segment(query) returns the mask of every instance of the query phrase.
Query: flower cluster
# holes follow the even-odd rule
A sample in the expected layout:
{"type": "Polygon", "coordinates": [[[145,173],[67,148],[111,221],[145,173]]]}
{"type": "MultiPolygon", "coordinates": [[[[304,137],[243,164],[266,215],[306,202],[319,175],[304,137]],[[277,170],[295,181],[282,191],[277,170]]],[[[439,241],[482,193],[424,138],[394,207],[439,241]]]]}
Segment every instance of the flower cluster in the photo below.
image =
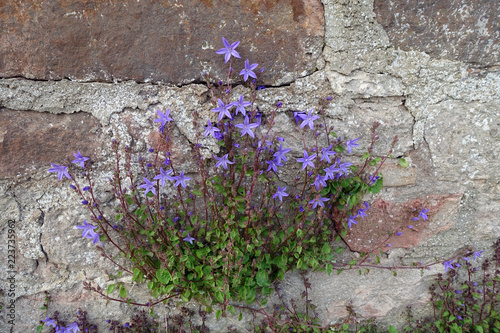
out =
{"type": "Polygon", "coordinates": [[[65,327],[57,325],[54,319],[52,319],[47,316],[45,320],[42,320],[48,328],[49,327],[54,327],[55,333],[75,333],[80,332],[80,330],[77,322],[73,322],[73,323],[65,327]]]}
{"type": "MultiPolygon", "coordinates": [[[[345,234],[359,216],[364,218],[370,205],[362,200],[365,193],[378,193],[383,183],[378,170],[392,150],[383,159],[370,156],[373,146],[378,139],[376,131],[379,124],[373,125],[371,145],[363,157],[365,164],[359,167],[346,160],[346,153],[352,154],[360,139],[343,140],[328,127],[324,111],[332,98],[321,99],[319,110],[295,111],[294,118],[304,143],[304,147],[287,146],[287,141],[274,130],[274,117],[286,107],[283,102],[277,102],[274,110],[262,113],[256,105],[256,97],[260,87],[258,81],[262,70],[255,72],[259,65],[246,60],[243,68],[239,73],[250,93],[232,97],[231,86],[233,79],[232,58],[240,58],[237,48],[240,42],[230,43],[223,38],[224,48],[217,51],[229,63],[227,83],[206,75],[215,119],[200,119],[198,112],[194,112],[194,126],[196,130],[196,142],[190,146],[193,165],[181,171],[170,151],[175,139],[171,134],[175,120],[170,116],[171,110],[157,111],[158,118],[152,122],[159,124],[160,144],[149,149],[150,154],[136,158],[130,147],[125,147],[125,154],[119,154],[120,143],[113,140],[112,147],[116,155],[115,171],[110,181],[117,204],[115,217],[109,218],[102,210],[93,187],[91,163],[77,151],[73,165],[53,165],[49,172],[57,172],[59,180],[65,177],[74,183],[70,186],[81,198],[83,204],[89,209],[91,222],[76,227],[82,231],[82,236],[102,246],[101,240],[111,245],[131,261],[131,267],[126,269],[137,282],[147,282],[153,296],[177,296],[186,301],[194,297],[207,304],[220,303],[231,312],[230,300],[237,299],[252,303],[258,291],[265,295],[271,292],[271,283],[282,279],[286,272],[293,269],[325,269],[331,275],[334,253],[330,243],[345,234]],[[200,152],[209,148],[199,142],[214,138],[221,151],[210,160],[200,152]],[[282,176],[285,165],[300,170],[295,179],[286,181],[282,176]],[[81,173],[89,185],[82,187],[78,184],[81,173]],[[311,144],[306,143],[311,130],[315,139],[311,144]]],[[[121,298],[127,299],[127,293],[122,284],[111,284],[106,293],[112,293],[118,285],[121,298]]],[[[106,250],[102,249],[104,257],[113,260],[106,250]]]]}

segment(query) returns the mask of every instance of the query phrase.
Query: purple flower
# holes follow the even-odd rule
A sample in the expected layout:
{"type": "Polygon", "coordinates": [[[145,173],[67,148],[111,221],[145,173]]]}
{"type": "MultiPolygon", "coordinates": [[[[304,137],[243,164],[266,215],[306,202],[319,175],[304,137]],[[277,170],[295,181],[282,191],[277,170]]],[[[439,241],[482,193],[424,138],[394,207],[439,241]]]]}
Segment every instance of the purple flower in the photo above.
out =
{"type": "Polygon", "coordinates": [[[244,81],[247,81],[249,75],[250,76],[254,78],[257,78],[256,74],[252,71],[259,65],[257,63],[253,63],[252,65],[249,64],[249,60],[247,59],[245,62],[245,68],[238,74],[244,76],[244,81]]]}
{"type": "Polygon", "coordinates": [[[195,238],[191,237],[189,233],[188,233],[187,237],[184,238],[183,241],[187,241],[188,242],[192,245],[194,240],[196,240],[195,238]]]}
{"type": "Polygon", "coordinates": [[[407,227],[411,229],[415,228],[414,227],[413,225],[408,225],[407,227]]]}
{"type": "Polygon", "coordinates": [[[58,165],[51,163],[52,167],[52,168],[49,169],[48,172],[57,172],[58,174],[58,179],[61,180],[63,180],[62,179],[63,174],[66,178],[71,179],[71,178],[67,170],[69,168],[66,166],[62,165],[58,165]]]}
{"type": "Polygon", "coordinates": [[[84,162],[90,159],[87,157],[83,157],[79,151],[76,152],[78,153],[73,153],[73,154],[76,159],[71,162],[77,164],[79,163],[82,168],[86,167],[85,166],[84,162]]]}
{"type": "Polygon", "coordinates": [[[245,106],[246,108],[252,104],[251,102],[244,102],[244,97],[245,96],[241,95],[238,101],[236,101],[229,104],[232,106],[236,106],[236,111],[235,113],[237,116],[238,112],[239,112],[245,116],[246,114],[245,106]]]}
{"type": "Polygon", "coordinates": [[[102,247],[104,245],[100,242],[99,235],[98,233],[92,232],[91,237],[86,237],[93,240],[93,244],[99,243],[102,247]]]}
{"type": "Polygon", "coordinates": [[[332,165],[327,168],[323,169],[325,171],[327,179],[335,180],[335,174],[339,172],[341,170],[337,168],[335,168],[335,164],[333,165],[332,165]]]}
{"type": "Polygon", "coordinates": [[[173,121],[173,119],[169,117],[170,109],[168,109],[164,114],[159,110],[157,110],[157,112],[159,116],[159,118],[154,120],[154,122],[159,122],[161,123],[160,128],[161,131],[164,126],[165,126],[167,122],[173,121]]]}
{"type": "Polygon", "coordinates": [[[232,119],[232,117],[229,111],[229,110],[233,105],[234,104],[230,103],[227,105],[225,105],[223,101],[220,99],[218,99],[218,102],[219,106],[220,107],[211,109],[211,111],[220,113],[219,114],[219,118],[218,119],[220,122],[225,115],[230,119],[232,119]]]}
{"type": "Polygon", "coordinates": [[[218,161],[215,165],[216,168],[222,165],[224,169],[227,169],[227,165],[230,164],[234,164],[234,162],[229,161],[228,158],[228,154],[227,154],[220,158],[214,155],[214,158],[218,160],[218,161]]]}
{"type": "Polygon", "coordinates": [[[165,183],[165,179],[167,179],[172,181],[175,179],[172,177],[168,175],[172,173],[172,170],[168,170],[164,171],[160,166],[160,174],[154,177],[154,180],[160,180],[161,186],[164,187],[165,183]]]}
{"type": "Polygon", "coordinates": [[[299,121],[303,119],[303,117],[307,117],[307,114],[303,112],[293,112],[293,115],[297,125],[299,121]]]}
{"type": "Polygon", "coordinates": [[[215,138],[219,141],[223,139],[224,137],[222,133],[220,132],[215,132],[214,134],[214,138],[215,138]]]}
{"type": "Polygon", "coordinates": [[[278,166],[283,166],[283,164],[278,160],[270,160],[272,161],[266,161],[266,163],[270,165],[268,167],[266,171],[267,172],[271,170],[271,169],[275,172],[279,171],[277,169],[278,166]]]}
{"type": "Polygon", "coordinates": [[[278,197],[281,202],[282,202],[282,197],[284,196],[288,196],[288,195],[285,191],[287,187],[280,188],[278,185],[278,189],[277,192],[273,195],[273,199],[276,199],[278,197]]]}
{"type": "Polygon", "coordinates": [[[346,142],[346,145],[349,153],[353,152],[351,151],[352,147],[360,146],[356,143],[359,139],[358,137],[358,139],[350,140],[346,142]]]}
{"type": "Polygon", "coordinates": [[[226,64],[229,60],[231,56],[233,56],[237,58],[241,58],[239,54],[235,49],[238,45],[239,45],[240,41],[237,41],[231,44],[223,37],[222,39],[225,47],[215,52],[218,54],[225,54],[225,62],[226,64]]]}
{"type": "Polygon", "coordinates": [[[352,224],[357,224],[356,220],[354,219],[359,215],[355,215],[353,216],[349,216],[348,219],[348,226],[350,230],[352,226],[352,224]]]}
{"type": "Polygon", "coordinates": [[[481,256],[481,255],[484,251],[484,250],[482,251],[475,251],[474,253],[473,260],[475,260],[481,256]]]}
{"type": "Polygon", "coordinates": [[[84,200],[81,202],[83,205],[87,205],[89,202],[86,200],[84,200]]]}
{"type": "Polygon", "coordinates": [[[427,220],[428,218],[429,217],[425,214],[429,212],[429,210],[426,210],[424,206],[421,211],[419,213],[419,217],[423,219],[423,220],[427,220]]]}
{"type": "Polygon", "coordinates": [[[315,179],[315,181],[311,184],[309,185],[314,185],[319,192],[320,188],[320,187],[324,187],[326,186],[326,182],[327,178],[326,176],[322,176],[318,174],[315,179]]]}
{"type": "Polygon", "coordinates": [[[379,176],[370,175],[369,177],[370,185],[374,185],[376,181],[381,177],[379,176]]]}
{"type": "Polygon", "coordinates": [[[142,188],[146,189],[145,190],[144,196],[146,196],[148,192],[152,192],[155,196],[156,194],[156,190],[155,192],[154,184],[146,178],[144,176],[143,179],[145,182],[146,183],[139,186],[137,187],[142,188]]]}
{"type": "Polygon", "coordinates": [[[445,272],[447,272],[448,269],[454,269],[453,264],[452,266],[452,261],[446,261],[444,262],[443,263],[443,264],[445,268],[445,272]]]}
{"type": "Polygon", "coordinates": [[[322,154],[321,161],[325,160],[329,163],[331,163],[330,160],[330,156],[336,155],[334,151],[331,151],[333,144],[326,148],[322,148],[322,154]]]}
{"type": "Polygon", "coordinates": [[[57,326],[54,319],[52,319],[47,316],[46,315],[46,319],[41,321],[45,322],[45,325],[48,326],[52,326],[56,327],[57,326]]]}
{"type": "Polygon", "coordinates": [[[73,323],[67,326],[66,329],[67,332],[75,333],[80,332],[80,330],[78,326],[78,323],[77,322],[73,322],[73,323]]]}
{"type": "Polygon", "coordinates": [[[281,108],[283,104],[282,102],[278,102],[277,104],[277,108],[281,108]]]}
{"type": "Polygon", "coordinates": [[[84,238],[88,238],[88,235],[90,235],[95,231],[92,231],[98,227],[87,223],[85,219],[84,220],[84,224],[80,226],[76,226],[77,229],[79,229],[83,230],[82,237],[84,238]]]}
{"type": "MultiPolygon", "coordinates": [[[[344,162],[346,163],[339,163],[339,173],[342,174],[342,173],[346,175],[346,177],[348,173],[348,169],[347,168],[353,164],[349,162],[344,162]]],[[[340,160],[337,161],[340,162],[340,160]]]]}
{"type": "Polygon", "coordinates": [[[278,150],[273,154],[278,162],[282,160],[286,162],[287,160],[287,158],[285,156],[286,153],[290,152],[290,149],[283,149],[281,143],[280,146],[278,150]]]}
{"type": "Polygon", "coordinates": [[[249,123],[249,119],[248,116],[245,116],[245,119],[243,124],[238,124],[234,126],[242,130],[241,136],[243,137],[246,134],[250,135],[253,138],[255,138],[254,134],[252,131],[253,128],[256,128],[260,125],[256,123],[249,123]]]}
{"type": "Polygon", "coordinates": [[[277,141],[283,142],[286,140],[282,137],[277,137],[277,139],[276,137],[277,141]]]}
{"type": "Polygon", "coordinates": [[[314,154],[310,156],[308,156],[308,154],[306,150],[304,150],[304,157],[302,158],[297,159],[297,162],[302,162],[303,164],[302,170],[303,168],[303,170],[307,168],[308,165],[314,168],[315,167],[312,161],[316,158],[317,154],[314,154]]]}
{"type": "Polygon", "coordinates": [[[205,130],[204,137],[207,137],[208,134],[211,134],[215,139],[215,132],[220,132],[220,131],[217,127],[213,126],[209,119],[207,123],[209,125],[205,127],[205,130]]]}
{"type": "Polygon", "coordinates": [[[397,236],[401,236],[402,234],[402,232],[397,232],[396,234],[397,236]]]}
{"type": "Polygon", "coordinates": [[[311,115],[312,111],[312,109],[311,108],[308,115],[302,114],[298,114],[298,115],[303,121],[299,127],[300,128],[302,128],[307,125],[311,128],[309,129],[315,129],[313,128],[314,124],[314,120],[321,118],[320,117],[315,115],[311,115]]]}
{"type": "Polygon", "coordinates": [[[190,180],[192,178],[184,176],[184,172],[180,172],[182,173],[178,176],[173,177],[176,181],[175,185],[173,186],[178,187],[179,184],[183,186],[183,188],[186,188],[186,181],[190,180]]]}
{"type": "Polygon", "coordinates": [[[458,315],[457,315],[457,319],[462,320],[464,319],[460,316],[458,315]]]}
{"type": "Polygon", "coordinates": [[[310,201],[309,204],[313,204],[313,209],[317,207],[318,205],[322,207],[325,207],[323,202],[329,201],[329,198],[318,197],[320,198],[315,198],[315,199],[310,201]]]}
{"type": "Polygon", "coordinates": [[[90,187],[88,186],[82,188],[83,191],[87,191],[90,190],[90,187]]]}

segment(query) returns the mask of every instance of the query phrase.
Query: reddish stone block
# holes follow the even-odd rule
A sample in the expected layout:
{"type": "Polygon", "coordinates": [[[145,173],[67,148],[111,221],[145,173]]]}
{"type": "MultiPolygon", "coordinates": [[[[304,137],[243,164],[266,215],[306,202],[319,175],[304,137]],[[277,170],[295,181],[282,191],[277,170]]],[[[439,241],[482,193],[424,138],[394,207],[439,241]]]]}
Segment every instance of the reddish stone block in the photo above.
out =
{"type": "Polygon", "coordinates": [[[61,164],[74,159],[73,153],[78,150],[85,156],[96,158],[99,154],[102,143],[98,139],[96,132],[101,127],[97,119],[88,114],[81,112],[70,115],[66,114],[57,115],[48,113],[42,113],[31,111],[16,111],[5,109],[0,109],[0,179],[10,178],[34,171],[47,170],[51,167],[50,163],[61,164]]]}
{"type": "MultiPolygon", "coordinates": [[[[229,42],[242,41],[237,50],[243,59],[234,67],[238,74],[247,58],[266,68],[263,79],[267,84],[281,80],[288,81],[315,69],[317,59],[321,54],[324,34],[323,7],[320,0],[235,0],[185,0],[181,1],[129,0],[49,0],[41,2],[34,0],[14,0],[5,2],[0,7],[0,27],[3,32],[0,36],[0,77],[11,77],[20,76],[35,79],[58,79],[68,78],[81,81],[97,81],[134,80],[138,82],[153,82],[179,84],[200,81],[202,72],[209,68],[224,68],[224,57],[214,52],[223,47],[222,37],[227,38],[229,42]]],[[[217,74],[225,74],[225,69],[217,74]]]]}
{"type": "Polygon", "coordinates": [[[409,248],[417,246],[438,233],[447,230],[452,227],[455,221],[454,217],[458,208],[462,194],[446,194],[444,195],[430,195],[423,198],[411,200],[405,203],[392,203],[379,199],[372,203],[366,217],[355,219],[358,223],[349,230],[344,240],[352,251],[376,253],[381,249],[385,251],[395,248],[409,248]],[[411,219],[418,216],[424,206],[429,211],[427,220],[420,219],[416,222],[411,219]],[[389,237],[388,230],[392,233],[402,232],[401,236],[393,235],[389,237]],[[385,246],[392,243],[391,247],[385,246]],[[414,228],[408,228],[409,224],[414,228]]]}

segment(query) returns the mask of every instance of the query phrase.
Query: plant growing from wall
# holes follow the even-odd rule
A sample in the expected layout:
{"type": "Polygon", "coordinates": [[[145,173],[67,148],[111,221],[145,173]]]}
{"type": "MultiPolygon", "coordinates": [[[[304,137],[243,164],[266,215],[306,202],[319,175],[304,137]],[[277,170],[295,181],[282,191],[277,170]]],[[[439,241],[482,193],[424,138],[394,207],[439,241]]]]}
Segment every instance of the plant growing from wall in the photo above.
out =
{"type": "MultiPolygon", "coordinates": [[[[285,272],[292,270],[322,269],[332,274],[335,255],[343,249],[330,245],[356,223],[356,218],[365,216],[370,204],[363,202],[364,194],[380,192],[383,180],[379,168],[391,153],[398,137],[392,143],[389,153],[384,158],[372,157],[372,149],[379,138],[377,134],[378,123],[373,125],[369,149],[363,156],[364,164],[358,167],[347,161],[348,155],[358,146],[357,139],[346,140],[337,135],[327,123],[325,110],[332,98],[320,100],[318,111],[294,112],[290,120],[295,123],[302,136],[302,148],[298,157],[293,157],[284,137],[279,137],[274,128],[275,118],[283,107],[283,102],[278,102],[273,110],[263,114],[256,105],[257,93],[265,87],[257,84],[262,69],[256,73],[257,64],[246,61],[240,75],[252,93],[232,99],[232,85],[237,82],[232,63],[234,58],[240,58],[236,48],[240,42],[229,43],[224,39],[224,48],[216,52],[225,56],[227,78],[224,82],[205,75],[211,98],[213,117],[203,120],[198,112],[193,113],[196,142],[188,143],[197,173],[188,175],[172,156],[172,146],[186,144],[174,140],[175,115],[169,110],[157,110],[161,141],[137,161],[131,147],[125,146],[122,152],[120,142],[113,140],[112,147],[116,157],[113,175],[109,180],[117,203],[115,217],[105,215],[93,182],[94,172],[92,161],[77,151],[75,159],[65,165],[52,165],[48,172],[56,172],[60,181],[64,177],[72,181],[71,187],[81,198],[81,203],[88,208],[90,223],[85,220],[77,228],[82,231],[82,237],[92,240],[104,256],[121,268],[117,276],[108,275],[113,280],[125,273],[131,274],[135,282],[146,283],[156,301],[143,304],[130,299],[125,286],[119,282],[110,284],[105,290],[86,281],[85,288],[99,293],[108,299],[149,306],[176,296],[185,302],[193,299],[207,306],[210,312],[212,304],[220,304],[223,309],[216,312],[218,318],[225,310],[235,313],[231,300],[253,303],[272,292],[272,283],[283,279],[285,272]],[[300,170],[288,184],[281,179],[281,171],[291,167],[300,170]],[[210,139],[218,144],[220,153],[206,159],[210,139]],[[116,249],[126,263],[112,255],[112,248],[116,249]],[[120,298],[109,296],[116,291],[120,298]]],[[[259,302],[264,306],[266,297],[259,302]]]]}

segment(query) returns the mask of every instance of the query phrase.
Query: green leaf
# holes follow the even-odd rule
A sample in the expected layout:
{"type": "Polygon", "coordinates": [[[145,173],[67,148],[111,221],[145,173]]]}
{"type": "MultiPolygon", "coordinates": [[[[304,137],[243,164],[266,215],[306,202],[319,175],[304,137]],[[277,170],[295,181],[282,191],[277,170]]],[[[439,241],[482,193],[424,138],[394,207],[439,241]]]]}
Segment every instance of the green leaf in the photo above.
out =
{"type": "Polygon", "coordinates": [[[391,325],[389,327],[389,333],[398,333],[397,329],[391,325]]]}
{"type": "Polygon", "coordinates": [[[217,310],[216,313],[216,317],[217,321],[221,316],[222,312],[221,310],[217,310]]]}
{"type": "Polygon", "coordinates": [[[367,192],[370,193],[377,194],[382,189],[383,183],[383,177],[381,176],[375,183],[375,184],[370,187],[367,192]]]}
{"type": "Polygon", "coordinates": [[[328,263],[327,265],[326,263],[326,271],[329,276],[330,276],[333,270],[333,268],[332,264],[328,263]]]}
{"type": "Polygon", "coordinates": [[[110,285],[107,288],[107,295],[111,294],[115,289],[116,287],[116,285],[114,284],[110,285]]]}
{"type": "Polygon", "coordinates": [[[227,308],[230,313],[234,315],[235,315],[235,310],[233,306],[232,305],[228,305],[227,308]]]}
{"type": "Polygon", "coordinates": [[[240,312],[238,318],[239,321],[243,320],[242,319],[242,312],[240,312]]]}
{"type": "Polygon", "coordinates": [[[325,243],[322,248],[322,253],[325,254],[330,254],[332,251],[330,245],[327,243],[325,243]]]}
{"type": "Polygon", "coordinates": [[[42,332],[44,326],[42,325],[38,325],[37,328],[37,333],[42,332]]]}
{"type": "Polygon", "coordinates": [[[367,152],[365,152],[362,157],[362,160],[365,160],[371,155],[367,152]]]}
{"type": "Polygon", "coordinates": [[[260,270],[256,275],[256,281],[259,286],[263,287],[267,287],[271,285],[268,279],[268,275],[266,271],[262,270],[260,270]]]}
{"type": "Polygon", "coordinates": [[[119,290],[120,295],[122,298],[126,298],[128,293],[127,292],[127,291],[123,285],[120,285],[120,292],[119,290]]]}
{"type": "Polygon", "coordinates": [[[404,168],[406,168],[410,165],[409,164],[404,158],[400,158],[402,159],[399,159],[399,165],[404,168]]]}
{"type": "Polygon", "coordinates": [[[168,270],[163,267],[156,271],[156,276],[159,281],[163,284],[167,284],[171,281],[172,277],[168,270]]]}

